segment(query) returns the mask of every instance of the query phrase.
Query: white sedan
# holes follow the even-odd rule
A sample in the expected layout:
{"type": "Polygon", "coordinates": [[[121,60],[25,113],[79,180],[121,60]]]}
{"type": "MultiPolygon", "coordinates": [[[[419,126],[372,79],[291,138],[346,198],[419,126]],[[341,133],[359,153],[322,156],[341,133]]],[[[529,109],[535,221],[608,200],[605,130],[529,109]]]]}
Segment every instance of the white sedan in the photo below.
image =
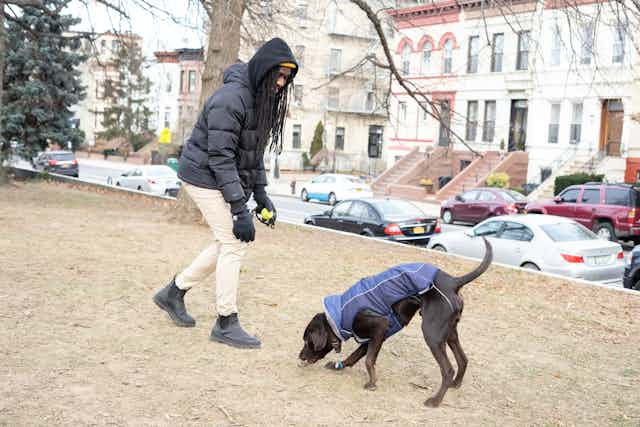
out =
{"type": "Polygon", "coordinates": [[[624,268],[624,253],[620,244],[598,238],[594,233],[571,219],[548,215],[521,215],[499,216],[485,220],[469,230],[445,233],[432,236],[427,248],[481,259],[485,248],[478,236],[485,236],[493,246],[495,262],[599,282],[620,282],[624,268]]]}
{"type": "Polygon", "coordinates": [[[334,205],[339,201],[348,199],[365,198],[369,198],[373,197],[373,193],[370,187],[361,179],[355,176],[339,174],[323,174],[316,177],[302,188],[300,194],[303,201],[315,200],[329,203],[330,205],[334,205]]]}
{"type": "Polygon", "coordinates": [[[150,193],[167,196],[175,196],[181,185],[181,183],[176,173],[172,168],[162,165],[143,165],[131,169],[116,178],[108,177],[107,182],[108,184],[150,193]]]}

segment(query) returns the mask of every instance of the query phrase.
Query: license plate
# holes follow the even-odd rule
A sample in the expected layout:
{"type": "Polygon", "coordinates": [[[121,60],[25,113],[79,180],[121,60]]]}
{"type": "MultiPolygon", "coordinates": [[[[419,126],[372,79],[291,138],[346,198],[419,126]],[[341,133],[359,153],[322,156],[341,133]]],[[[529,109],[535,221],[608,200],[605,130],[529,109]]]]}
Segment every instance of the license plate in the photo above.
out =
{"type": "Polygon", "coordinates": [[[609,263],[611,258],[611,256],[609,255],[606,255],[602,256],[596,256],[592,257],[592,263],[595,265],[605,265],[609,263]]]}
{"type": "Polygon", "coordinates": [[[67,164],[64,164],[60,166],[63,168],[68,168],[71,166],[67,164]]]}
{"type": "Polygon", "coordinates": [[[356,192],[360,192],[363,190],[360,188],[356,188],[355,190],[356,192]]]}
{"type": "Polygon", "coordinates": [[[413,233],[416,234],[423,234],[425,231],[424,227],[414,227],[413,229],[413,233]]]}

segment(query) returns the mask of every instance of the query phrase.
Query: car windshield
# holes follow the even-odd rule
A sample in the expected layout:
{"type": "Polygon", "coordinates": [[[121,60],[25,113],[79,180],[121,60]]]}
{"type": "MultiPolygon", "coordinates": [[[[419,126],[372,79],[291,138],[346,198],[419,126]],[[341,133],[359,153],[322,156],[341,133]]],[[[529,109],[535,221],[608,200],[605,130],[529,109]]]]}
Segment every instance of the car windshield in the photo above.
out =
{"type": "Polygon", "coordinates": [[[562,222],[554,224],[542,225],[541,228],[554,242],[571,242],[589,240],[595,240],[599,238],[596,235],[582,225],[575,223],[562,222]]]}
{"type": "Polygon", "coordinates": [[[389,220],[396,220],[420,218],[426,215],[414,205],[408,202],[400,200],[377,200],[371,202],[382,214],[382,218],[389,220]]]}
{"type": "Polygon", "coordinates": [[[165,166],[152,166],[147,169],[147,175],[149,176],[160,177],[174,177],[177,175],[176,174],[173,169],[170,168],[165,166]]]}
{"type": "Polygon", "coordinates": [[[508,202],[526,202],[527,198],[520,193],[510,190],[505,190],[502,192],[504,199],[508,202]]]}
{"type": "Polygon", "coordinates": [[[71,152],[67,152],[69,153],[54,153],[50,154],[51,158],[56,160],[63,161],[74,160],[75,158],[74,154],[71,152]]]}

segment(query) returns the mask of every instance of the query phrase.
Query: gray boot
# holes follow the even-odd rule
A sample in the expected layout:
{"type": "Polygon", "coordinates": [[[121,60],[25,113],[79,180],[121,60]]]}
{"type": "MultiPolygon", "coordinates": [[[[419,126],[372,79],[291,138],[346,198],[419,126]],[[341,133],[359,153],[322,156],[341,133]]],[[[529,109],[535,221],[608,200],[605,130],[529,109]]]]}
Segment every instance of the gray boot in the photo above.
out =
{"type": "Polygon", "coordinates": [[[157,306],[168,313],[170,317],[177,326],[184,327],[195,327],[195,320],[186,312],[186,308],[184,302],[184,296],[187,291],[178,288],[175,283],[175,277],[169,284],[155,295],[153,299],[157,306]]]}
{"type": "Polygon", "coordinates": [[[218,316],[210,336],[210,340],[222,343],[238,348],[245,348],[249,349],[260,348],[261,344],[259,340],[245,332],[239,322],[237,313],[233,313],[228,316],[218,316]]]}

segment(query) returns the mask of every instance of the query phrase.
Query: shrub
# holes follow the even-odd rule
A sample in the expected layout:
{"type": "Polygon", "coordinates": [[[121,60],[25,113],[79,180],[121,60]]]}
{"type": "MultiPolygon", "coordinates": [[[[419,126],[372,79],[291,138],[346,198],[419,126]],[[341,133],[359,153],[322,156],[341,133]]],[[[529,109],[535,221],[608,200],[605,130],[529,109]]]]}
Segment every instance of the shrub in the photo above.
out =
{"type": "Polygon", "coordinates": [[[313,157],[317,153],[323,148],[323,137],[324,129],[323,122],[319,121],[315,129],[313,138],[310,147],[310,156],[313,157]]]}
{"type": "Polygon", "coordinates": [[[572,185],[578,185],[583,184],[589,182],[602,182],[605,175],[599,174],[590,174],[581,172],[570,175],[556,176],[554,183],[554,195],[557,195],[561,192],[566,188],[572,185]]]}
{"type": "Polygon", "coordinates": [[[501,172],[490,174],[485,182],[488,187],[507,188],[509,187],[509,178],[508,174],[501,172]]]}
{"type": "Polygon", "coordinates": [[[310,167],[311,166],[309,157],[307,153],[303,151],[302,156],[303,168],[305,169],[310,167]]]}

